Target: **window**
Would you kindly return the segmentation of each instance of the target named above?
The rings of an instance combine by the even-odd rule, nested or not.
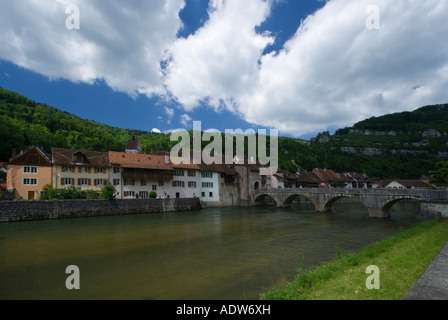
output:
[[[164,186],[164,181],[158,181],[158,185],[160,186]]]
[[[70,166],[65,166],[63,169],[63,171],[68,172],[72,172],[72,167]]]
[[[174,187],[184,187],[184,181],[172,181],[173,188]]]
[[[33,178],[23,178],[23,185],[37,185],[37,179]]]
[[[84,178],[80,179],[81,181],[81,185],[84,186],[88,186],[88,179]]]
[[[176,198],[180,198],[180,193],[176,193]]]
[[[196,188],[196,182],[194,181],[189,181],[188,183],[188,187],[191,188]]]
[[[114,167],[113,170],[114,173],[120,173],[120,167]]]
[[[133,197],[135,196],[135,192],[133,191],[124,191],[124,197]]]
[[[64,185],[72,185],[72,178],[64,178]]]
[[[189,170],[188,172],[188,176],[193,177],[197,176],[196,175],[196,171],[192,170]]]
[[[97,173],[103,173],[103,171],[104,173],[103,168],[97,168]]]
[[[36,174],[37,172],[37,167],[24,166],[23,169],[23,173],[27,173]]]
[[[147,181],[145,180],[141,180],[141,186],[146,186],[147,185]]]
[[[157,185],[152,185],[152,189],[153,191],[157,191]]]
[[[179,169],[175,169],[174,171],[174,175],[177,176],[182,176],[184,175],[184,171]]]
[[[79,172],[84,173],[88,173],[88,168],[86,167],[81,167],[80,169],[81,171]]]
[[[202,197],[205,197],[205,192],[202,192]]]
[[[134,180],[131,179],[127,179],[124,181],[124,185],[128,186],[129,185],[134,185]]]
[[[213,178],[213,173],[209,172],[202,172],[202,178]]]
[[[202,184],[202,188],[213,188],[213,183],[211,182],[203,182]]]
[[[209,195],[209,197],[213,197],[213,192],[210,192]]]
[[[140,191],[139,193],[139,197],[142,199],[148,199],[149,197],[149,192],[147,191]]]
[[[103,179],[96,179],[96,184],[99,186],[103,186],[104,182],[103,184]]]
[[[113,185],[118,186],[116,185],[120,185],[120,179],[113,179]]]

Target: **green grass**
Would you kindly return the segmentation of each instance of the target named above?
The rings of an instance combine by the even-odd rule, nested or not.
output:
[[[419,223],[407,230],[365,247],[361,252],[353,254],[340,254],[336,260],[323,264],[312,270],[305,270],[302,266],[295,279],[283,287],[279,288],[273,288],[259,297],[263,300],[401,300],[440,251],[448,240],[448,220],[441,221],[433,220]],[[366,274],[366,268],[372,264],[379,268],[379,276],[380,289],[366,289],[366,280],[371,274]]]

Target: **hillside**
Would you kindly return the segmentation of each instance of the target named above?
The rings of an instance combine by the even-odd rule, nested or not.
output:
[[[339,172],[354,171],[366,173],[372,177],[385,179],[394,178],[417,178],[435,168],[437,162],[448,159],[448,105],[425,106],[413,112],[399,113],[368,119],[358,123],[351,127],[338,130],[333,136],[326,131],[310,141],[279,136],[279,164],[282,169],[294,172],[299,168],[309,170],[318,167],[332,169]],[[118,128],[81,118],[45,104],[35,102],[16,93],[0,88],[0,132],[2,139],[0,146],[0,161],[8,161],[13,149],[21,150],[28,145],[38,145],[48,152],[54,147],[102,151],[123,151],[127,140],[134,136],[141,140],[143,149],[159,151],[169,151],[176,142],[170,142],[170,135]]]

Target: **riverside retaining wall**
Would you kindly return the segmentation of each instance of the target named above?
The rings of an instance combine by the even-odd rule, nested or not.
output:
[[[61,200],[39,201],[0,201],[0,222],[30,221],[35,220],[75,218],[87,217],[121,215],[153,213],[185,211],[198,210],[202,208],[199,198],[193,198],[191,199],[140,199],[118,200]]]
[[[422,201],[420,205],[421,214],[422,216],[427,218],[438,217],[448,218],[448,201],[438,200],[440,201]]]

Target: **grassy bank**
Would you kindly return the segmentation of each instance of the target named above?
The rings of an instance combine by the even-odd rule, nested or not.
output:
[[[274,288],[260,296],[261,300],[401,300],[439,252],[448,240],[448,220],[441,221],[432,220],[419,223],[407,230],[365,247],[361,252],[354,254],[342,254],[334,261],[323,264],[312,270],[299,269],[298,274],[293,281],[280,288]],[[372,273],[366,273],[366,268],[372,264],[379,268],[379,279],[380,289],[366,289],[366,280]]]

